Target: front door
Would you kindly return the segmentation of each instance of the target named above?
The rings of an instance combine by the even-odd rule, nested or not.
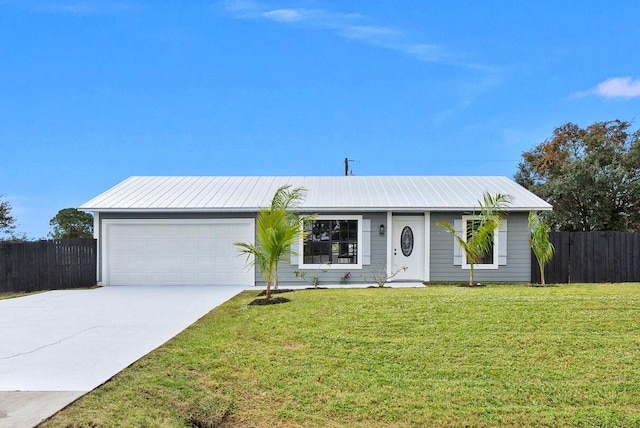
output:
[[[425,280],[425,220],[424,216],[393,216],[391,254],[392,259],[390,275],[399,270],[392,280],[410,280],[421,281]],[[401,269],[406,266],[406,270]]]

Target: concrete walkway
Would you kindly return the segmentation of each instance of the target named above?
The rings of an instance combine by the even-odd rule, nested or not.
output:
[[[171,338],[214,308],[242,291],[243,287],[138,286],[134,287],[107,287],[88,290],[53,291],[14,299],[0,300],[0,427],[32,427],[64,407],[82,395],[100,385],[123,369]]]

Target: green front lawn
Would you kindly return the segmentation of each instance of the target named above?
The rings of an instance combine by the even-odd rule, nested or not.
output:
[[[555,287],[491,286],[484,288],[436,287],[397,289],[301,290],[286,295],[292,302],[270,306],[247,306],[257,292],[245,292],[218,308],[171,341],[57,415],[45,426],[328,426],[396,426],[400,427],[421,426],[640,426],[640,284],[617,285],[576,285]]]

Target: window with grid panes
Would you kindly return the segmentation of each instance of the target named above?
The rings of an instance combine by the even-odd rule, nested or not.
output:
[[[335,264],[357,264],[358,258],[358,220],[348,219],[316,219],[305,224],[305,237],[302,254],[303,264],[308,265],[314,265],[326,263]]]

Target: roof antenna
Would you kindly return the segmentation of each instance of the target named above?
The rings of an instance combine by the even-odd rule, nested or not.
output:
[[[344,168],[345,174],[345,176],[352,175],[354,175],[352,170],[349,170],[349,162],[356,162],[358,161],[346,158],[344,160],[344,164],[345,170]]]

